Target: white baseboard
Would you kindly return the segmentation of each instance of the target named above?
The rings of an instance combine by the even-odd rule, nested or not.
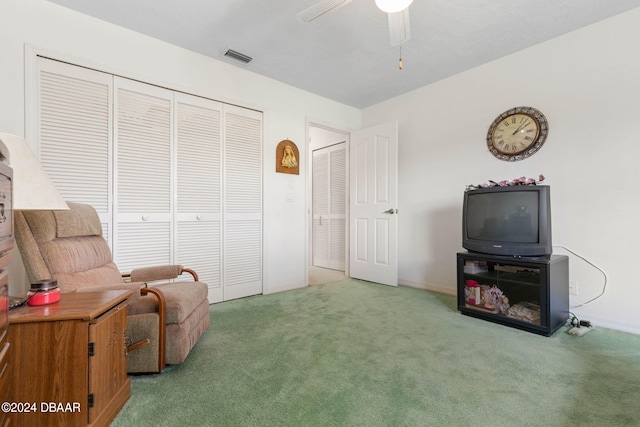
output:
[[[457,295],[457,291],[454,285],[454,288],[438,285],[426,284],[403,279],[399,279],[398,283],[401,285],[407,286],[415,288],[423,289],[435,292],[451,295]]]
[[[578,317],[582,320],[589,320],[594,327],[595,328],[601,327],[634,334],[640,335],[640,327],[637,325],[632,325],[625,323],[611,322],[610,320],[596,317],[588,315],[579,315]]]
[[[284,286],[273,288],[267,288],[263,287],[263,295],[267,295],[277,293],[284,292],[292,290],[297,289],[308,287],[309,286],[301,282],[301,284],[289,286]]]

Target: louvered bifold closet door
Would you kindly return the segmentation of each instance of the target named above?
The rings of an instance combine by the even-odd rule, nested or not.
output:
[[[329,190],[330,186],[329,179],[329,152],[325,149],[313,150],[312,159],[312,210],[313,214],[312,225],[312,264],[318,267],[329,268]]]
[[[346,154],[346,143],[341,143],[313,151],[312,159],[313,174],[312,179],[312,210],[313,214],[312,231],[312,249],[313,255],[312,262],[315,266],[345,271],[346,245],[346,181],[347,177]]]
[[[221,199],[222,189],[221,140],[222,104],[213,101],[184,94],[176,93],[177,188],[176,243],[176,263],[195,270],[199,274],[199,279],[207,284],[209,288],[208,298],[211,303],[223,301],[221,274]]]
[[[39,142],[40,162],[64,200],[90,204],[97,210],[101,220],[105,238],[111,243],[111,205],[110,200],[111,164],[110,158],[112,119],[112,89],[113,79],[111,75],[39,57],[37,61],[38,70],[37,75],[36,94],[33,107],[35,122],[31,129],[33,142]]]
[[[345,271],[346,253],[346,201],[347,181],[346,144],[342,143],[332,147],[334,149],[330,151],[330,214],[329,218],[330,222],[329,268]]]
[[[114,132],[115,178],[115,198],[117,230],[113,247],[115,262],[124,274],[134,268],[171,263],[172,245],[172,203],[173,185],[171,177],[172,163],[172,145],[173,125],[172,108],[173,92],[157,87],[115,77],[115,128]]]
[[[242,108],[224,105],[224,131],[223,214],[224,245],[223,259],[224,301],[262,293],[262,113]]]

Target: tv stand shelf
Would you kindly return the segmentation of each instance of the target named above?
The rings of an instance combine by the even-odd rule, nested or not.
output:
[[[457,253],[457,283],[458,309],[462,314],[482,319],[542,335],[549,336],[565,324],[569,317],[568,256],[554,255],[546,257],[508,257],[469,252]]]

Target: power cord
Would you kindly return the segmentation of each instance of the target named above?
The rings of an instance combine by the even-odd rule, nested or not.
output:
[[[566,247],[561,245],[555,245],[552,247],[558,247],[563,249],[582,260],[600,272],[603,276],[604,280],[601,293],[595,297],[583,303],[580,303],[574,307],[582,307],[587,305],[591,303],[601,297],[605,293],[608,281],[608,277],[606,273],[600,268],[582,256],[578,254]]]
[[[570,326],[573,327],[579,327],[579,322],[580,322],[576,315],[574,313],[570,312],[571,317],[569,320]]]
[[[582,320],[578,319],[576,315],[574,313],[570,312],[568,313],[572,316],[569,320],[570,326],[575,327],[592,327],[592,325],[590,321],[586,320]]]
[[[571,316],[569,320],[570,325],[567,333],[574,336],[581,336],[593,329],[591,322],[587,320],[579,320],[575,314],[571,312],[568,312]]]

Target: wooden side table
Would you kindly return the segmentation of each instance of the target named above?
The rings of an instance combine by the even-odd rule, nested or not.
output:
[[[10,366],[9,379],[9,403],[15,407],[8,409],[12,426],[82,426],[87,425],[108,426],[130,396],[130,381],[127,377],[127,364],[125,346],[125,333],[127,324],[126,307],[131,291],[106,291],[100,292],[63,293],[59,302],[41,306],[25,306],[9,311]]]
[[[7,401],[9,396],[9,383],[8,379],[10,367],[9,354],[10,344],[8,340],[8,315],[9,307],[8,284],[8,273],[0,269],[0,403]],[[9,424],[8,414],[0,410],[0,426],[5,427]],[[0,267],[4,267],[3,262],[8,254],[0,255]]]

